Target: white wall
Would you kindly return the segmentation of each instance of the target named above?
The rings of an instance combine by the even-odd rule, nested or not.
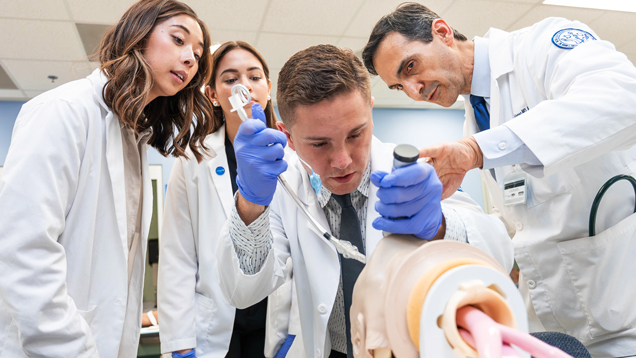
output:
[[[456,141],[462,138],[464,117],[464,110],[402,109],[384,109],[380,108],[373,111],[374,119],[374,133],[381,141],[399,144],[410,144],[419,148],[441,142]],[[462,190],[467,193],[478,203],[483,207],[483,203],[479,171],[473,170],[467,174],[461,186]]]

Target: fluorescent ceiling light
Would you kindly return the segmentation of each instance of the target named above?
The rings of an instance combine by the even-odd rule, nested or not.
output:
[[[545,0],[542,4],[551,5],[568,6],[572,7],[587,8],[605,10],[617,11],[632,12],[636,12],[636,1],[632,0]]]
[[[221,45],[220,43],[216,44],[215,44],[210,47],[210,53],[214,53]]]

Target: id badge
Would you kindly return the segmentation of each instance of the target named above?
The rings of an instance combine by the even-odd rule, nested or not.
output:
[[[513,172],[507,175],[504,179],[504,202],[505,206],[513,206],[518,205],[525,204],[527,200],[527,176],[525,172],[521,171],[517,171],[513,169]]]

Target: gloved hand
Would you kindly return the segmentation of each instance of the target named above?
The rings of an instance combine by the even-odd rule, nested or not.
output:
[[[374,205],[381,217],[375,219],[372,224],[375,229],[400,234],[412,234],[422,239],[429,240],[436,235],[441,225],[443,216],[441,206],[442,185],[433,167],[425,163],[416,163],[412,165],[396,169],[390,173],[376,171],[371,174],[371,182],[379,188],[377,194],[379,201]]]
[[[172,358],[196,358],[195,351],[195,349],[192,349],[186,353],[182,354],[181,354],[177,352],[172,352]]]
[[[266,118],[261,105],[255,104],[252,107],[252,115],[254,119],[248,119],[241,124],[234,140],[234,146],[237,164],[237,184],[241,195],[247,200],[255,204],[267,206],[271,203],[277,184],[277,177],[287,169],[287,163],[283,160],[285,147],[287,142],[285,134],[277,130],[266,127]]]

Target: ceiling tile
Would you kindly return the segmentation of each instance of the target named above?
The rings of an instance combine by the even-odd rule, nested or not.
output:
[[[27,98],[31,99],[45,92],[43,91],[24,91],[25,95],[26,93]]]
[[[616,46],[620,46],[636,38],[636,13],[618,12],[612,11],[608,11],[594,21],[588,24],[600,37],[602,39],[610,41]]]
[[[314,45],[323,44],[337,44],[338,37],[321,36],[293,35],[262,33],[255,47],[261,52],[270,67],[274,67],[281,68],[288,59],[294,54],[299,51]]]
[[[2,66],[0,66],[0,89],[19,89],[16,85],[6,72]]]
[[[0,99],[4,100],[19,99],[25,99],[25,96],[23,92],[19,90],[0,89]]]
[[[636,53],[636,39],[633,40],[619,47],[617,47],[617,50],[624,53],[628,53],[632,54]]]
[[[86,56],[77,31],[73,23],[64,22],[27,20],[3,19],[0,22],[0,33],[4,34],[0,39],[0,59],[26,59],[49,60],[79,60]]]
[[[76,27],[82,41],[84,49],[87,55],[92,56],[90,55],[95,54],[99,51],[99,47],[104,36],[107,30],[112,26],[108,25],[94,24],[89,24],[75,23]]]
[[[21,60],[4,60],[5,68],[16,80],[19,87],[25,90],[35,90],[44,91],[52,89],[62,84],[88,76],[92,71],[94,64],[78,61],[74,62],[60,61],[43,61]],[[59,77],[53,82],[47,78],[50,74]]]
[[[30,19],[59,20],[69,20],[69,15],[64,4],[63,0],[48,0],[44,1],[40,0],[0,0],[0,9],[2,9],[2,13],[0,17]]]
[[[71,20],[82,23],[90,23],[111,25],[117,23],[122,16],[129,7],[137,1],[133,0],[110,0],[106,1],[100,0],[65,0],[71,12]]]
[[[505,29],[515,22],[527,11],[533,6],[532,4],[517,2],[489,1],[484,0],[456,0],[444,13],[443,18],[454,28],[470,39],[476,36],[482,36],[492,27],[500,29]]]
[[[404,0],[367,0],[356,15],[344,35],[352,37],[363,37],[368,38],[375,24],[384,16],[395,10]],[[425,5],[435,12],[441,15],[442,12],[451,4],[453,0],[435,0],[431,1],[427,1]]]
[[[545,5],[540,4],[530,10],[518,20],[506,29],[508,31],[512,31],[527,27],[549,17],[562,17],[571,20],[576,20],[586,24],[589,24],[602,15],[605,11],[572,7]]]
[[[222,30],[211,30],[212,44],[219,44],[223,43],[227,41],[235,41],[239,40],[247,42],[253,45],[257,39],[257,32],[244,31]]]
[[[186,0],[186,2],[206,24],[210,30],[221,29],[247,31],[258,31],[267,7],[268,1],[262,0],[243,0],[239,1],[229,0]]]
[[[339,0],[302,1],[271,0],[267,15],[263,24],[262,30],[269,32],[279,32],[299,34],[328,35],[341,35],[347,29],[348,25],[360,6],[363,0],[349,0],[345,1]]]
[[[341,47],[342,48],[348,48],[355,52],[360,58],[362,50],[366,44],[368,39],[366,38],[362,38],[342,37],[338,42],[337,46]]]

